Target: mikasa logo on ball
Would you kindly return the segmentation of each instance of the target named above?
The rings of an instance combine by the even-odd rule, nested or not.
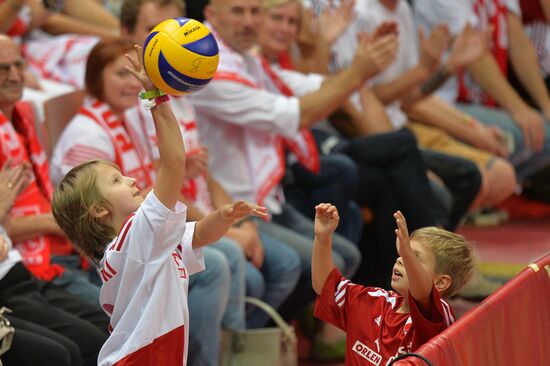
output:
[[[184,32],[184,36],[187,36],[192,33],[201,28],[200,26],[195,26],[195,27]]]
[[[155,39],[153,43],[150,47],[150,51],[149,52],[148,57],[152,57],[152,54],[158,42],[158,39]]]

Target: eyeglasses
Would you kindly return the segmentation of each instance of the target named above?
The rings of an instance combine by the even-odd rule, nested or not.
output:
[[[0,63],[0,77],[7,77],[9,74],[12,66],[13,66],[20,72],[24,71],[26,64],[25,60],[21,59],[18,60],[12,63]]]

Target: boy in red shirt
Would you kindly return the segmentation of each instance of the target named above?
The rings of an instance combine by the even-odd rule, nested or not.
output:
[[[396,236],[397,251],[400,256],[394,265],[391,281],[392,291],[353,284],[335,269],[331,256],[332,234],[338,225],[339,217],[336,207],[330,204],[316,205],[315,232],[312,265],[312,276],[313,288],[319,296],[315,305],[314,315],[346,331],[346,366],[365,365],[386,365],[399,355],[413,351],[449,326],[455,318],[450,306],[443,299],[457,292],[471,277],[476,263],[473,247],[462,236],[434,227],[418,229],[409,237],[406,220],[400,211],[394,214],[397,223]]]

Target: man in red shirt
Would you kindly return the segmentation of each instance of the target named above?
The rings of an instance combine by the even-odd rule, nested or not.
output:
[[[312,281],[315,292],[319,295],[315,305],[314,315],[346,331],[346,365],[386,365],[399,355],[413,351],[449,326],[454,320],[454,315],[449,305],[441,298],[451,296],[466,283],[473,273],[475,260],[472,246],[462,236],[434,227],[423,228],[415,231],[410,238],[404,216],[399,211],[394,214],[398,227],[396,244],[399,255],[392,273],[391,283],[393,291],[353,284],[334,268],[331,251],[332,235],[338,224],[339,217],[336,208],[330,204],[316,205],[315,234],[312,263]]]

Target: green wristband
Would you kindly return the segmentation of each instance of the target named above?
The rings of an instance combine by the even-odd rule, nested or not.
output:
[[[142,99],[146,99],[150,100],[167,94],[158,89],[155,90],[145,91],[140,92],[139,94],[139,98]]]

